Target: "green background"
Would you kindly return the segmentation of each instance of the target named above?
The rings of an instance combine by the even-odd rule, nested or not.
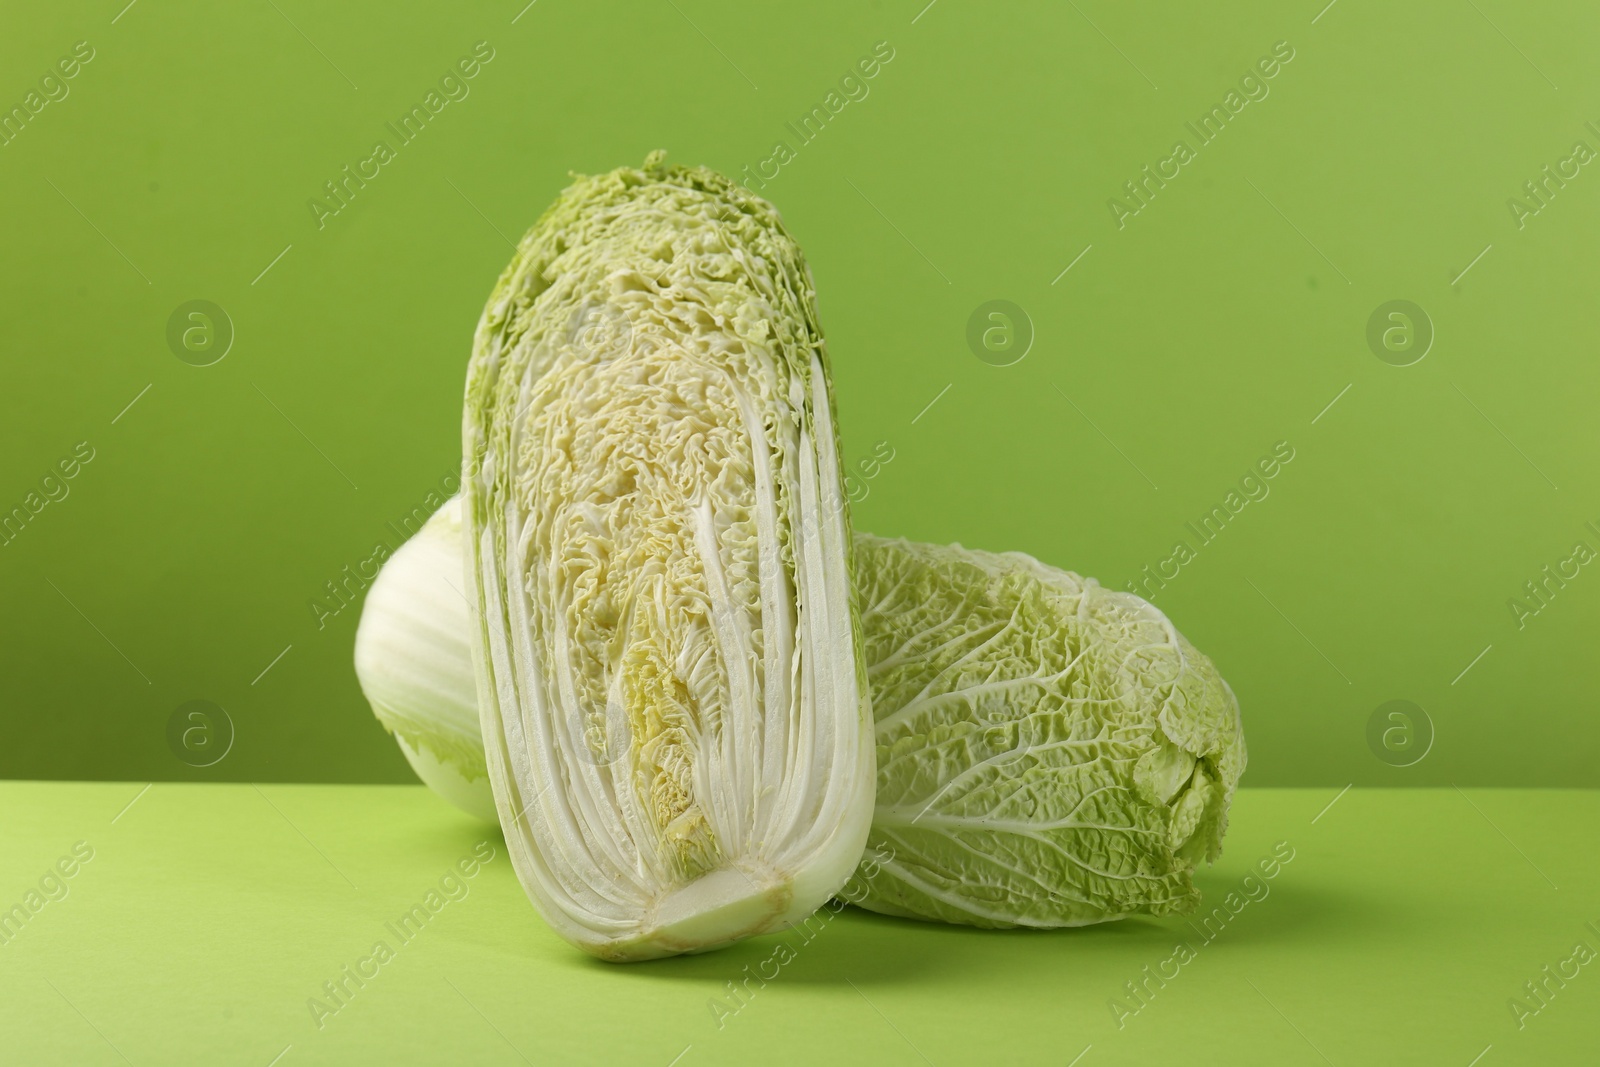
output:
[[[12,8],[0,33],[0,104],[10,108],[81,39],[96,55],[0,154],[0,508],[11,509],[82,440],[95,457],[0,553],[2,776],[34,778],[404,782],[410,771],[365,708],[350,667],[355,608],[318,627],[310,602],[420,504],[456,462],[463,367],[480,305],[517,237],[575,172],[639,163],[651,149],[734,173],[759,162],[877,41],[895,57],[765,188],[809,254],[828,331],[847,459],[892,449],[853,515],[857,527],[883,534],[1027,552],[1119,587],[1156,562],[1280,440],[1296,457],[1155,599],[1231,681],[1244,708],[1252,785],[1596,785],[1600,731],[1595,709],[1600,582],[1586,567],[1521,629],[1507,602],[1600,522],[1595,452],[1595,243],[1600,224],[1600,177],[1587,165],[1519,230],[1506,202],[1600,123],[1600,18],[1580,5],[1254,3],[1134,10],[1107,3],[982,5],[954,0],[776,6],[707,1],[461,4],[427,13],[285,0],[216,5],[111,1]],[[307,204],[481,40],[495,58],[322,230]],[[1281,40],[1295,52],[1254,101],[1119,230],[1107,205]],[[188,768],[166,745],[168,717],[193,698],[221,705],[238,732],[225,760]],[[1416,702],[1437,730],[1426,759],[1396,769],[1368,747],[1368,717],[1395,698]],[[1420,304],[1437,336],[1420,363],[1392,367],[1367,347],[1368,317],[1395,298]],[[221,305],[237,335],[220,363],[192,367],[167,346],[168,316],[196,298]],[[1021,306],[1036,337],[1021,362],[993,367],[967,347],[968,316],[993,298]]]

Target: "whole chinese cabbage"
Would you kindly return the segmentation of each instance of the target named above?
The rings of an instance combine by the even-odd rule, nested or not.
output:
[[[1236,700],[1216,669],[1150,603],[1027,557],[857,536],[858,587],[878,742],[877,800],[867,855],[879,871],[852,902],[883,913],[990,927],[1079,925],[1136,914],[1160,915],[1190,911],[1199,900],[1191,869],[1219,854],[1229,803],[1246,758]]]
[[[657,154],[644,166],[576,180],[523,239],[490,296],[476,334],[465,397],[463,494],[472,649],[489,777],[515,869],[536,907],[560,935],[599,957],[623,961],[700,950],[797,922],[839,889],[860,859],[871,811],[874,746],[851,599],[850,544],[828,373],[808,267],[771,205],[708,169],[666,166]]]

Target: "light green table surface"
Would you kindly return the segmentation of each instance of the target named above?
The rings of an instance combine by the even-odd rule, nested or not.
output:
[[[548,932],[526,902],[498,837],[415,787],[0,783],[0,908],[23,904],[62,857],[91,854],[0,950],[0,1018],[6,1063],[138,1064],[537,1063],[713,1064],[795,1062],[890,1064],[1008,1062],[1067,1064],[1509,1064],[1594,1063],[1600,1054],[1600,967],[1570,962],[1579,943],[1600,950],[1600,857],[1593,844],[1600,792],[1477,790],[1247,790],[1239,797],[1224,859],[1202,877],[1208,909],[1242,886],[1259,860],[1293,853],[1209,939],[1183,920],[1138,920],[1062,932],[988,932],[886,919],[847,908],[805,938],[792,931],[703,956],[620,967],[584,958]],[[343,1005],[317,1022],[307,1002],[384,941],[393,953]],[[1138,1006],[1123,987],[1170,958],[1181,940],[1193,956]],[[444,880],[455,893],[404,942],[390,926]],[[1578,971],[1537,1003],[1523,989],[1547,966]],[[446,877],[476,849],[494,856],[458,887]],[[742,1008],[727,990],[764,966],[772,981],[750,980]],[[1520,996],[1530,1008],[1519,1024],[1508,1003]],[[1128,1008],[1118,1026],[1111,1000]]]

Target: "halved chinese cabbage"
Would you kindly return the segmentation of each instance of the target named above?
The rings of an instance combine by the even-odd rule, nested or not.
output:
[[[1237,702],[1213,665],[1151,603],[1017,553],[998,554],[860,535],[856,538],[858,591],[878,742],[877,802],[864,867],[877,870],[851,902],[888,914],[990,927],[1079,925],[1137,914],[1161,915],[1189,911],[1199,902],[1192,867],[1219,854],[1230,800],[1247,760]]]
[[[657,153],[644,166],[576,180],[525,236],[491,294],[477,331],[466,390],[464,503],[473,653],[489,774],[514,867],[538,910],[563,938],[602,958],[625,961],[700,950],[795,923],[837,892],[859,861],[871,812],[874,746],[851,598],[850,544],[827,366],[808,267],[773,206],[711,171],[665,165]]]

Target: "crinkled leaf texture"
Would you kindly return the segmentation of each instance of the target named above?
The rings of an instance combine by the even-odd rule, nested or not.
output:
[[[656,154],[644,166],[576,180],[524,238],[493,291],[479,325],[466,389],[464,491],[473,652],[489,774],[514,867],[538,910],[561,936],[603,959],[627,960],[698,951],[794,923],[837,891],[859,862],[870,818],[874,772],[871,721],[851,597],[850,546],[828,371],[808,267],[771,205],[710,170],[666,166]]]
[[[1195,863],[1218,855],[1232,793],[1247,760],[1237,703],[1213,665],[1150,603],[1016,553],[998,554],[857,536],[858,590],[878,741],[877,807],[855,903],[883,913],[988,927],[1075,926],[1138,914],[1161,915],[1190,911],[1199,900],[1191,876]]]

